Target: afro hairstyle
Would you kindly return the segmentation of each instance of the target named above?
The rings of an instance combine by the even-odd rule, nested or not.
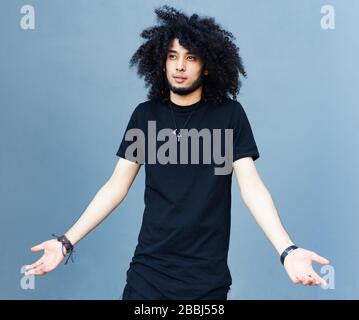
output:
[[[231,32],[225,30],[211,17],[201,17],[197,14],[192,14],[190,17],[182,12],[166,5],[155,9],[158,25],[152,26],[145,29],[141,32],[140,36],[146,40],[137,50],[131,58],[129,63],[130,67],[137,65],[137,73],[140,77],[144,77],[145,87],[149,89],[147,97],[150,99],[157,99],[163,101],[169,100],[170,93],[165,72],[163,72],[167,56],[167,52],[173,39],[177,38],[182,46],[191,52],[201,57],[204,62],[204,68],[209,72],[204,78],[202,94],[202,99],[206,102],[216,104],[222,103],[228,98],[236,99],[241,86],[241,82],[239,76],[247,77],[239,52],[239,48],[234,43],[235,38]]]

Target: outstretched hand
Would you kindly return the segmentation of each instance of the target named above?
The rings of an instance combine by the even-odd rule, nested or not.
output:
[[[290,252],[286,257],[284,261],[284,266],[290,278],[295,284],[312,285],[322,285],[327,286],[327,282],[316,273],[312,267],[312,262],[316,262],[325,265],[330,264],[329,260],[319,255],[314,252],[300,248],[298,248]]]
[[[25,275],[44,275],[49,272],[53,270],[61,263],[64,258],[63,252],[62,243],[56,240],[57,239],[53,239],[44,242],[31,248],[31,252],[37,252],[44,251],[43,256],[31,265],[26,265],[26,270]]]

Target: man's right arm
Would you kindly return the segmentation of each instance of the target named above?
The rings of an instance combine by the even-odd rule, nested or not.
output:
[[[99,190],[86,209],[77,221],[65,234],[74,246],[78,242],[105,219],[122,201],[126,196],[139,170],[141,165],[120,157],[110,178]]]
[[[72,244],[74,245],[99,224],[120,204],[127,194],[139,170],[141,165],[130,161],[120,157],[117,163],[113,173],[109,180],[101,187],[86,209],[77,221],[65,234]],[[61,262],[64,258],[63,253],[62,243],[54,239],[50,239],[31,248],[32,252],[44,251],[42,257],[32,264],[26,266],[26,275],[43,275],[55,269]]]

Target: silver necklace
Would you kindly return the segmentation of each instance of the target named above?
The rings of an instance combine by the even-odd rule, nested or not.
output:
[[[181,137],[181,133],[180,130],[182,129],[178,129],[177,126],[174,115],[172,102],[170,99],[169,102],[171,110],[172,117],[174,124],[175,128],[172,132],[173,134],[177,136],[177,141],[179,141]],[[197,110],[200,105],[200,101],[199,101],[197,106],[191,111],[183,126],[183,130],[191,117],[195,110]],[[185,109],[185,106],[184,107]]]

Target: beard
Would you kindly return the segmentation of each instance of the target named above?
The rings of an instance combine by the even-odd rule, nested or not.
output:
[[[169,89],[174,93],[180,95],[186,95],[191,93],[196,90],[202,85],[204,76],[201,74],[193,83],[193,84],[188,87],[178,87],[171,85],[166,76],[166,82]]]

